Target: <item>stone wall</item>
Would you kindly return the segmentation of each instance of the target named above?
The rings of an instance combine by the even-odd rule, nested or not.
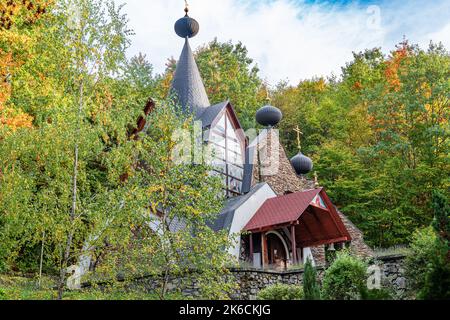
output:
[[[287,272],[276,272],[246,269],[235,269],[231,270],[232,276],[237,283],[239,288],[231,295],[231,298],[237,300],[255,300],[260,290],[275,284],[280,284],[301,285],[303,281],[303,270],[299,270]],[[317,269],[319,280],[322,280],[324,269],[321,267]]]
[[[404,265],[405,255],[392,255],[379,258],[375,261],[374,261],[373,265],[378,265],[381,269],[382,287],[390,289],[394,293],[395,298],[400,299],[406,299],[408,294],[407,289],[407,280],[405,276],[405,272]]]
[[[281,272],[238,268],[240,269],[230,269],[230,273],[227,280],[237,284],[238,289],[233,292],[230,297],[235,300],[254,300],[260,291],[268,286],[281,283],[284,284],[301,285],[303,281],[303,269]],[[405,271],[403,267],[404,256],[398,255],[379,258],[370,265],[376,265],[380,267],[382,287],[391,291],[396,299],[402,299],[406,298],[407,281],[404,275]],[[189,297],[199,297],[200,293],[197,283],[187,278],[174,278],[169,281],[168,291],[181,289],[182,293]],[[133,282],[141,288],[143,287],[150,292],[155,290],[159,284],[154,277],[142,277]],[[324,267],[318,267],[318,280],[322,281],[324,271]]]
[[[251,300],[256,298],[259,291],[269,286],[277,283],[290,284],[296,284],[301,285],[303,281],[303,269],[287,272],[273,272],[248,269],[235,269],[230,271],[239,285],[239,289],[232,295],[233,299]],[[404,274],[404,255],[397,255],[379,258],[370,264],[380,267],[381,275],[381,286],[391,292],[396,299],[402,299],[406,298],[407,288],[407,281]],[[321,283],[325,268],[317,267],[318,279]]]

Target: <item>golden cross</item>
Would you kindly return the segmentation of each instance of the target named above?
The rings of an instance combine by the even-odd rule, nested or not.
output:
[[[185,11],[188,12],[189,10],[189,5],[187,1],[188,0],[185,0]]]
[[[266,92],[266,102],[269,103],[271,102],[270,93],[269,89],[268,84],[266,81],[264,84],[265,88],[264,88]]]
[[[301,142],[300,135],[303,135],[303,131],[302,133],[301,131],[298,125],[297,125],[295,129],[293,130],[297,133],[297,137],[298,149],[301,150]]]
[[[315,171],[314,174],[314,184],[316,188],[319,186],[318,177],[317,171]]]

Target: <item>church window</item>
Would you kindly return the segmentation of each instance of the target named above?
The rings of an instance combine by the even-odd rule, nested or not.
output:
[[[228,197],[239,195],[242,193],[243,168],[244,162],[243,156],[242,143],[237,135],[235,127],[229,117],[227,112],[225,112],[215,126],[211,129],[210,141],[214,154],[213,166],[215,171],[223,175],[224,177],[224,189]]]

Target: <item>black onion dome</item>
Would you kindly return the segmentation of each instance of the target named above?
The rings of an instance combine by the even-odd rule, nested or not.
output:
[[[298,175],[305,174],[306,174],[312,171],[313,167],[313,163],[311,159],[300,152],[300,153],[295,156],[291,159],[291,163],[295,170]]]
[[[270,126],[272,127],[276,125],[281,121],[283,117],[282,113],[278,108],[268,105],[266,105],[257,111],[256,116],[256,121],[260,124],[264,126]]]
[[[176,22],[174,27],[176,34],[182,38],[187,38],[185,37],[191,38],[197,35],[199,31],[199,23],[194,19],[188,16],[187,12],[186,15],[182,18],[177,21]]]

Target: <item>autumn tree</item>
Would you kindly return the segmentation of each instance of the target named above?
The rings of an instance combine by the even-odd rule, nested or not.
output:
[[[133,166],[124,185],[129,190],[134,190],[124,200],[136,210],[129,213],[129,220],[134,236],[122,240],[118,248],[104,258],[108,263],[99,265],[92,277],[110,277],[109,268],[114,265],[114,273],[124,275],[125,279],[152,275],[160,283],[155,292],[164,300],[174,290],[169,287],[170,281],[175,277],[183,280],[180,286],[187,285],[192,281],[196,282],[203,298],[225,298],[234,284],[226,282],[227,266],[232,262],[227,250],[231,243],[227,232],[215,232],[210,227],[211,222],[215,220],[223,205],[222,184],[221,180],[209,174],[210,168],[205,164],[194,164],[191,145],[194,132],[192,118],[178,112],[179,108],[171,100],[157,101],[155,110],[147,117],[146,129],[138,134],[138,140],[130,158],[139,160],[138,165]],[[176,147],[182,145],[187,147],[186,161],[179,161]],[[179,134],[181,129],[184,134]]]
[[[7,0],[0,2],[0,127],[0,136],[2,135],[1,131],[23,127],[31,127],[33,118],[17,106],[8,101],[11,94],[11,80],[25,62],[32,58],[32,48],[35,43],[37,35],[40,31],[45,20],[49,9],[54,1],[50,0],[26,0],[22,1]]]
[[[294,129],[299,124],[303,133],[302,146],[305,152],[313,158],[320,182],[325,186],[336,204],[364,231],[367,242],[377,246],[386,246],[408,242],[414,229],[429,225],[433,216],[430,210],[431,193],[434,188],[443,191],[449,188],[445,178],[449,171],[447,158],[448,150],[448,76],[449,54],[441,45],[431,44],[427,51],[403,42],[387,57],[378,48],[354,54],[354,59],[344,67],[341,79],[333,78],[302,81],[297,87],[280,84],[274,94],[275,105],[281,108],[285,116],[281,125],[282,138],[291,156],[296,152]]]
[[[58,1],[33,50],[34,56],[26,61],[19,72],[12,79],[11,85],[13,89],[9,100],[33,116],[35,129],[31,130],[21,129],[4,139],[0,145],[1,163],[0,204],[0,223],[2,242],[2,262],[6,267],[17,268],[19,262],[37,247],[45,242],[44,257],[49,272],[59,272],[58,297],[63,298],[66,268],[73,263],[77,263],[87,239],[94,235],[96,241],[101,243],[118,226],[107,221],[121,221],[117,217],[124,212],[119,205],[123,198],[117,194],[120,182],[114,174],[115,170],[124,173],[124,156],[110,159],[111,150],[128,143],[127,125],[135,122],[144,107],[127,92],[119,92],[115,84],[126,65],[124,50],[128,44],[126,21],[111,1]]]

